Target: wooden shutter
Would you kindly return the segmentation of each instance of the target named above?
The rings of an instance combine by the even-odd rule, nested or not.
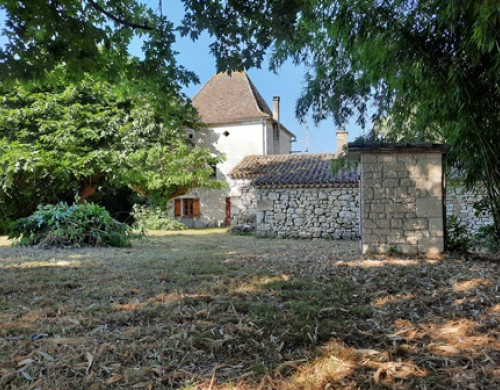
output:
[[[231,222],[231,197],[226,197],[226,209],[225,220],[225,224],[226,226],[230,226]]]
[[[199,198],[195,198],[194,200],[193,198],[193,217],[198,217],[200,212],[200,207]]]
[[[181,215],[181,199],[175,199],[174,203],[175,205],[175,217],[180,217]]]

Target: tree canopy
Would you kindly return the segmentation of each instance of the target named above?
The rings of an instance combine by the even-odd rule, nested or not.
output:
[[[42,202],[55,202],[77,192],[82,200],[93,195],[97,188],[105,184],[117,187],[129,186],[139,193],[165,200],[199,186],[219,188],[222,184],[211,179],[213,170],[210,165],[219,162],[219,157],[212,157],[209,150],[193,146],[187,143],[183,127],[190,119],[186,110],[173,101],[169,112],[159,115],[148,97],[135,92],[131,94],[126,84],[112,84],[102,81],[96,81],[89,74],[77,83],[68,82],[62,74],[62,68],[51,73],[49,83],[28,85],[24,83],[0,92],[0,187],[0,202],[7,202],[9,198],[29,198],[31,208]]]
[[[195,147],[185,140],[184,127],[199,128],[198,115],[187,97],[182,93],[181,86],[196,80],[196,76],[177,64],[172,46],[174,40],[173,25],[164,17],[137,1],[70,0],[65,2],[40,0],[14,1],[5,0],[0,5],[5,14],[3,34],[7,36],[9,42],[0,49],[0,185],[0,213],[6,216],[22,216],[33,210],[36,204],[72,199],[77,192],[82,200],[93,195],[97,188],[104,185],[113,187],[130,186],[138,193],[164,200],[198,186],[218,188],[223,184],[212,179],[212,165],[220,160],[207,150]],[[143,37],[143,50],[141,58],[131,55],[128,48],[132,38]]]

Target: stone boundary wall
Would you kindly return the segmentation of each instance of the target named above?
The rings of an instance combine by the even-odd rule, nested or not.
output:
[[[231,191],[231,230],[247,232],[256,230],[257,226],[256,220],[257,214],[257,189],[251,185],[250,180],[235,180],[234,185]]]
[[[489,225],[493,223],[493,219],[489,214],[476,216],[473,204],[483,198],[486,191],[482,188],[478,188],[473,191],[466,191],[464,186],[460,183],[447,183],[446,190],[446,217],[456,216],[462,224],[463,222],[469,227],[472,234],[477,233],[480,227]],[[257,230],[257,189],[251,185],[249,181],[240,180],[237,195],[232,197],[232,212],[231,229],[248,232]],[[354,208],[345,208],[345,204],[343,211],[353,211],[359,215],[359,191],[355,188]],[[358,224],[355,230],[359,233],[359,219],[356,220]],[[391,224],[398,224],[398,221]],[[330,190],[324,188],[323,191]]]
[[[271,189],[261,188],[257,190],[257,236],[262,237],[295,238],[309,239],[314,238],[353,239],[359,238],[359,221],[358,188],[314,188],[287,188]]]
[[[480,215],[476,216],[476,211],[473,204],[480,201],[486,197],[486,188],[478,186],[472,190],[466,190],[465,185],[459,181],[451,181],[447,183],[446,190],[446,214],[447,218],[453,216],[457,217],[459,222],[466,225],[470,233],[473,234],[477,233],[481,227],[493,224],[493,218],[489,213],[483,212]]]

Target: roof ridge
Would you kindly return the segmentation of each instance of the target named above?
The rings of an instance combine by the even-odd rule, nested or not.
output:
[[[202,121],[206,123],[221,123],[232,122],[236,120],[263,119],[272,118],[272,112],[264,99],[245,71],[228,73],[226,72],[220,72],[212,76],[200,89],[192,98],[193,105],[197,108]]]
[[[262,96],[256,87],[251,80],[247,72],[244,71],[242,72],[246,79],[250,88],[252,94],[254,98],[253,100],[256,105],[258,110],[264,114],[269,116],[272,117],[272,113],[264,98]],[[264,107],[261,107],[260,103],[263,103]],[[267,108],[267,113],[266,111]]]

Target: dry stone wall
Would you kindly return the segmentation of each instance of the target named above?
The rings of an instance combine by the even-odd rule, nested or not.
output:
[[[472,190],[466,190],[464,183],[460,181],[455,181],[451,182],[448,182],[446,188],[446,215],[448,218],[452,216],[457,217],[458,221],[466,226],[469,233],[474,234],[478,232],[481,227],[493,224],[493,217],[488,213],[484,211],[478,214],[474,208],[474,204],[483,200],[486,196],[486,188],[479,186]]]
[[[358,188],[290,188],[272,189],[260,188],[257,192],[257,210],[256,219],[257,235],[261,237],[296,238],[310,239],[315,238],[354,239],[359,238],[359,219]]]
[[[256,221],[257,213],[257,189],[253,186],[249,180],[235,180],[231,196],[231,229],[237,231],[249,232],[250,231],[255,231],[257,227]]]

